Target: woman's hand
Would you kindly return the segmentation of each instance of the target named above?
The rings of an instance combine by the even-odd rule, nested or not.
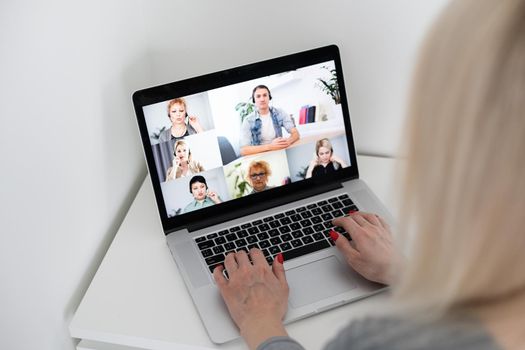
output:
[[[348,217],[335,218],[332,222],[335,226],[341,226],[349,233],[352,238],[350,243],[345,237],[334,231],[329,232],[337,247],[345,257],[348,264],[361,275],[369,280],[385,284],[391,284],[400,272],[402,259],[401,255],[395,250],[389,225],[381,218],[374,214],[359,212],[351,212]]]
[[[219,197],[217,193],[213,191],[209,191],[208,196],[215,204],[217,204],[221,203],[220,197]]]
[[[198,120],[197,116],[192,115],[194,116],[188,116],[189,123],[195,130],[198,133],[203,132],[203,129]]]
[[[220,265],[215,268],[213,275],[222,296],[233,320],[239,328],[242,335],[250,348],[254,349],[265,340],[274,336],[286,336],[287,334],[282,323],[287,307],[289,291],[282,262],[282,255],[278,255],[270,269],[263,253],[255,248],[250,251],[251,263],[245,251],[227,254],[224,265]],[[228,273],[229,279],[224,278],[223,272],[224,266]]]

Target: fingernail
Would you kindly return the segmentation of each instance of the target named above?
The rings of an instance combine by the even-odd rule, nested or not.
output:
[[[329,235],[330,233],[330,236],[334,242],[339,238],[339,234],[335,231],[334,230],[330,230]]]
[[[281,264],[283,264],[284,260],[284,258],[282,254],[283,253],[279,253],[276,257],[276,260]]]
[[[221,266],[221,264],[219,264],[215,266],[214,269],[214,270]]]
[[[354,210],[350,210],[348,213],[348,215],[350,215],[358,211]]]

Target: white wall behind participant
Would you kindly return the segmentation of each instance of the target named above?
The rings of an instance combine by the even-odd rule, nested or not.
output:
[[[305,2],[301,0],[250,2],[243,0],[219,1],[147,0],[73,2],[69,1],[3,0],[0,4],[0,143],[2,174],[0,185],[0,276],[2,283],[0,290],[0,349],[74,349],[73,341],[68,337],[67,326],[125,213],[144,174],[144,165],[130,94],[137,89],[331,43],[337,43],[341,49],[358,151],[392,155],[397,147],[409,80],[417,46],[429,23],[448,0],[390,0]]]

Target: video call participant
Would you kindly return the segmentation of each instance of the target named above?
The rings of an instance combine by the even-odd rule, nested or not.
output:
[[[193,211],[221,203],[222,201],[216,192],[208,190],[208,186],[204,177],[200,175],[196,175],[190,180],[189,185],[190,192],[195,199],[184,208],[183,213],[187,213]]]
[[[244,119],[241,129],[240,153],[244,156],[257,153],[282,149],[286,148],[298,140],[300,136],[296,128],[294,121],[284,110],[269,106],[269,101],[272,99],[270,91],[265,85],[257,85],[252,92],[252,102],[255,104],[256,110]],[[287,139],[282,136],[282,128],[285,128],[290,135]]]
[[[252,161],[249,165],[248,170],[248,174],[247,178],[249,182],[253,189],[249,194],[257,193],[269,189],[273,188],[273,186],[267,186],[268,180],[272,173],[269,163],[263,160],[258,161]]]
[[[174,157],[172,163],[172,167],[168,168],[166,177],[166,181],[172,180],[176,178],[185,177],[191,175],[196,174],[205,170],[203,166],[199,162],[192,159],[191,151],[184,140],[178,140],[174,145]]]
[[[310,178],[313,176],[318,176],[336,172],[347,166],[345,162],[335,155],[333,153],[333,148],[331,143],[326,137],[317,141],[315,148],[316,150],[314,158],[311,161],[307,170],[306,178]]]
[[[174,139],[179,139],[194,134],[203,132],[204,130],[200,124],[196,116],[189,116],[187,112],[187,106],[185,100],[182,98],[176,98],[168,102],[167,110],[169,118],[171,122],[171,127],[161,132],[159,138],[159,142],[165,142]]]

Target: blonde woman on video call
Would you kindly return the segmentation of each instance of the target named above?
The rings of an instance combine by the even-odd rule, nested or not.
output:
[[[344,227],[353,239],[352,244],[333,230],[331,235],[350,266],[365,277],[391,286],[390,300],[379,316],[360,316],[346,326],[335,324],[338,334],[326,343],[326,349],[525,349],[525,17],[525,0],[466,0],[451,2],[432,29],[423,47],[414,78],[408,116],[407,142],[403,154],[406,160],[400,221],[394,245],[390,228],[381,218],[373,214],[357,212],[332,220],[335,225]],[[230,313],[250,349],[304,349],[288,335],[282,321],[286,312],[289,292],[282,255],[278,255],[270,268],[260,250],[252,249],[249,256],[244,252],[227,254],[224,264],[230,279],[222,275],[223,265],[214,269],[214,277]],[[402,259],[399,251],[406,252]]]
[[[307,179],[313,176],[318,176],[327,174],[332,173],[338,171],[347,166],[345,162],[333,153],[333,148],[331,143],[326,137],[317,141],[315,147],[315,153],[313,158],[309,164],[306,174]]]
[[[168,168],[166,176],[166,181],[169,181],[178,178],[196,174],[205,170],[203,166],[199,162],[192,159],[191,151],[185,141],[179,139],[174,145],[174,157],[172,161],[172,167]]]

